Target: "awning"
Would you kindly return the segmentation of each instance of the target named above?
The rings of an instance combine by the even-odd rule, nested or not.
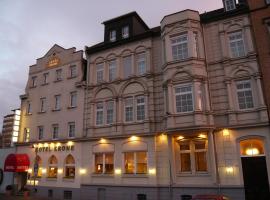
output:
[[[6,172],[24,172],[28,170],[30,164],[28,155],[26,154],[10,154],[6,157],[5,161],[4,170]]]

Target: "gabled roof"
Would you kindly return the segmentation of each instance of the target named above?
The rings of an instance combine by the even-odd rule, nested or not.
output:
[[[66,50],[66,49],[57,44],[54,44],[44,56],[44,57],[47,56],[48,56],[55,52],[59,52],[65,50]]]

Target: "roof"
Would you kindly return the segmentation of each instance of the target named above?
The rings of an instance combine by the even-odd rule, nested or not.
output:
[[[125,44],[129,43],[146,38],[151,37],[160,36],[161,32],[161,29],[159,25],[158,27],[157,27],[150,29],[142,34],[136,35],[132,37],[120,40],[113,42],[102,42],[92,46],[88,47],[86,46],[85,48],[86,54],[95,53],[104,50],[112,48]]]
[[[147,25],[138,14],[136,11],[134,11],[129,13],[113,18],[109,20],[107,20],[101,23],[105,25],[110,23],[118,21],[122,19],[130,17],[135,17],[146,29],[150,29],[149,28]]]
[[[224,8],[222,8],[208,12],[201,14],[200,13],[201,22],[204,23],[208,23],[216,21],[221,20],[228,18],[230,18],[237,15],[244,14],[249,12],[249,7],[247,5],[243,4],[238,4],[236,9],[229,11],[225,11]]]

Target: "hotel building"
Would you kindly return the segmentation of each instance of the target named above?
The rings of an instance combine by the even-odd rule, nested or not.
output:
[[[68,199],[123,199],[154,200],[181,199],[181,195],[210,194],[223,194],[233,199],[269,199],[269,125],[269,121],[262,91],[261,78],[249,15],[250,11],[245,1],[224,0],[224,8],[201,14],[192,10],[186,10],[168,15],[163,18],[159,27],[149,28],[135,11],[104,22],[104,42],[85,48],[87,67],[85,68],[81,50],[76,52],[74,48],[64,49],[56,45],[43,57],[37,60],[37,64],[30,67],[29,76],[25,95],[22,95],[20,134],[17,150],[18,154],[28,155],[29,159],[28,173],[17,172],[16,180],[19,186],[23,180],[37,189],[37,195]]]

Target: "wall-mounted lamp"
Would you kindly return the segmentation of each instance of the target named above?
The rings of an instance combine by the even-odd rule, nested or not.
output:
[[[229,136],[230,134],[228,129],[224,129],[222,130],[223,136]]]
[[[155,175],[156,173],[156,169],[154,168],[150,168],[148,171],[150,175]]]
[[[117,168],[119,169],[115,169],[115,174],[120,175],[121,173],[121,169]]]

